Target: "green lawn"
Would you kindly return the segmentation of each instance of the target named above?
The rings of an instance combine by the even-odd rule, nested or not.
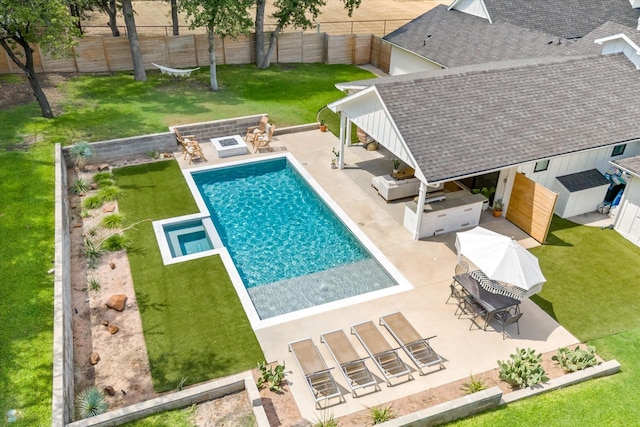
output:
[[[154,387],[157,392],[175,389],[184,377],[186,385],[192,384],[253,368],[264,359],[259,345],[220,257],[212,256],[165,266],[163,264],[151,222],[145,221],[126,233],[134,243],[128,254],[137,298],[140,309]],[[198,212],[176,161],[164,161],[145,165],[126,167],[115,171],[117,185],[125,191],[119,202],[120,211],[134,222],[146,219],[163,219]]]

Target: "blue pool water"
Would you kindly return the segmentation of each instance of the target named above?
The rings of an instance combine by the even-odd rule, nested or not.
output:
[[[395,285],[394,281],[320,198],[285,158],[280,158],[193,173],[193,179],[210,212],[212,220],[221,240],[228,250],[260,316],[264,318]]]
[[[195,253],[211,250],[213,247],[206,233],[201,220],[194,220],[196,221],[183,222],[176,224],[164,225],[164,232],[173,258],[188,255]]]

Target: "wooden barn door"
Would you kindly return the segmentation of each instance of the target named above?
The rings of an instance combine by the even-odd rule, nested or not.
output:
[[[514,183],[505,218],[526,232],[539,242],[544,244],[552,219],[558,194],[527,178],[521,173],[517,173],[515,177]]]

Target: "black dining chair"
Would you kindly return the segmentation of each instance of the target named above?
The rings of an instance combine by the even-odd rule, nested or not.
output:
[[[445,303],[448,303],[451,298],[454,298],[455,303],[459,305],[463,298],[467,296],[467,293],[458,282],[454,279],[450,285],[450,294]],[[455,276],[460,275],[468,272],[468,265],[463,261],[459,261],[455,268]]]
[[[519,321],[523,313],[517,310],[517,306],[515,309],[513,308],[500,311],[494,314],[494,319],[501,325],[503,337],[503,340],[506,339],[506,328],[511,325],[516,324],[518,336],[519,334]]]

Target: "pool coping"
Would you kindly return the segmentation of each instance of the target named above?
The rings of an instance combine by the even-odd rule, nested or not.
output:
[[[336,308],[381,298],[414,289],[414,287],[340,207],[312,176],[293,154],[287,152],[265,156],[255,159],[245,159],[181,170],[200,212],[194,215],[210,217],[207,206],[198,189],[192,174],[217,169],[284,158],[292,165],[305,181],[339,219],[359,241],[369,253],[395,281],[398,285],[387,288],[347,298],[342,299],[265,319],[260,318],[246,289],[238,271],[227,249],[223,246],[212,251],[218,254],[222,260],[251,325],[253,329],[257,330],[288,322],[320,313]],[[207,256],[215,254],[210,252]]]

